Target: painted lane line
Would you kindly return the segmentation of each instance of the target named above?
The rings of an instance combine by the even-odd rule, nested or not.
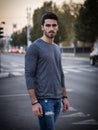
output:
[[[82,71],[75,69],[74,69],[67,69],[67,71],[76,72],[77,73]]]
[[[20,72],[11,72],[10,74],[15,76],[19,76],[24,75]]]
[[[69,111],[76,111],[78,110],[72,107],[71,108],[70,106]]]
[[[85,71],[92,72],[96,70],[89,68],[88,68],[80,68],[80,70]]]
[[[89,125],[87,124],[92,125],[98,125],[98,122],[94,119],[88,119],[90,120],[85,120],[77,122],[71,123],[76,125],[81,124],[85,124]]]
[[[29,94],[13,94],[9,95],[0,95],[0,98],[10,97],[14,97],[23,96],[29,96]]]
[[[73,92],[74,90],[70,88],[65,89],[68,91],[66,92]]]
[[[81,112],[76,112],[76,113],[65,115],[60,116],[63,118],[74,117],[87,117],[91,115],[89,114],[87,114],[87,115]]]
[[[69,72],[65,70],[64,69],[64,74],[67,74]]]

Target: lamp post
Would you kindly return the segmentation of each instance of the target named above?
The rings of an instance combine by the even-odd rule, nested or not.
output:
[[[1,28],[0,33],[0,34],[4,33],[2,31],[3,27],[2,29],[1,25],[6,23],[3,21],[1,22],[0,23],[0,30]],[[0,74],[1,72],[1,49],[0,51]],[[0,40],[3,36],[0,35]]]

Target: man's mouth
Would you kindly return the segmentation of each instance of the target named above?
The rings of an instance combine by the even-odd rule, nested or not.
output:
[[[50,31],[49,33],[56,33],[54,31]]]

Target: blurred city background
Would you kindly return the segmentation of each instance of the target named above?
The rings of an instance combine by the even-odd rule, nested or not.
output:
[[[61,112],[56,124],[56,130],[98,130],[98,61],[98,0],[0,0],[0,130],[39,130],[38,122],[37,118],[33,115],[30,101],[25,82],[24,69],[24,62],[25,57],[26,49],[34,40],[42,36],[41,25],[41,18],[44,13],[48,11],[51,11],[58,15],[59,19],[59,30],[57,35],[55,41],[61,48],[62,63],[65,76],[65,80],[68,96],[70,103],[70,108],[69,112],[63,113]]]
[[[31,1],[33,0],[25,1],[14,1],[10,0],[4,1],[6,0],[0,0],[0,46],[0,50],[7,51],[14,51],[18,52],[18,49],[24,49],[34,40],[42,35],[42,32],[40,26],[41,17],[45,12],[50,11],[51,11],[57,14],[60,20],[59,21],[59,31],[55,39],[55,42],[61,46],[68,47],[82,47],[82,50],[79,51],[83,51],[83,47],[87,47],[89,48],[85,50],[90,52],[90,49],[97,38],[98,35],[97,26],[98,17],[97,12],[97,1],[92,2],[94,1],[73,0],[68,0],[64,1],[64,0],[59,1],[55,0],[51,1],[40,1],[42,0],[36,1]],[[13,49],[14,50],[9,50],[9,49]]]

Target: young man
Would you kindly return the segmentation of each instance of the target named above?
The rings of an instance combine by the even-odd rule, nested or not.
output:
[[[57,118],[59,114],[61,107],[61,100],[63,105],[62,111],[65,112],[69,109],[69,104],[67,96],[66,91],[64,80],[64,76],[61,63],[61,54],[59,46],[54,43],[54,39],[57,33],[58,29],[58,18],[54,13],[48,12],[50,13],[46,13],[42,18],[42,23],[41,27],[43,32],[43,36],[35,41],[28,47],[27,52],[25,58],[25,73],[26,81],[28,92],[29,93],[32,105],[32,110],[34,114],[35,115],[39,117],[40,130],[55,130],[55,126],[54,125]]]

